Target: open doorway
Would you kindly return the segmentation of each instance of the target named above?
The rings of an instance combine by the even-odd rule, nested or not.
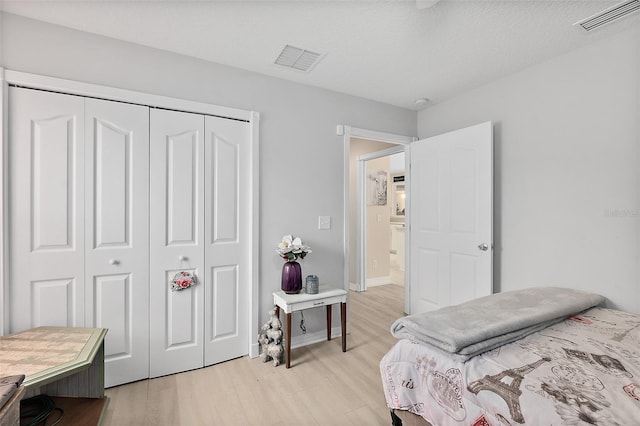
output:
[[[390,217],[390,250],[389,254],[390,262],[390,279],[391,283],[401,286],[405,286],[405,234],[406,226],[405,219],[406,215],[405,164],[405,152],[389,155],[390,170],[389,181]]]
[[[392,145],[385,149],[358,155],[356,160],[357,170],[356,208],[357,212],[354,228],[360,231],[357,244],[359,272],[354,290],[364,291],[373,286],[392,284],[404,286],[405,260],[404,255],[405,203],[404,173],[405,169],[404,150],[403,145]],[[353,140],[353,150],[358,152],[363,140]],[[365,145],[368,148],[381,146],[368,141]]]
[[[359,129],[340,125],[337,132],[344,137],[344,169],[345,173],[344,204],[345,208],[344,221],[345,225],[344,266],[344,276],[345,288],[350,288],[356,290],[363,288],[366,274],[361,271],[365,261],[363,250],[362,237],[363,231],[360,227],[359,218],[362,212],[358,198],[358,157],[364,154],[385,149],[397,148],[396,152],[402,152],[416,137],[405,136],[364,129]],[[405,278],[409,271],[408,265],[405,265]],[[407,299],[406,294],[407,286],[405,286],[405,308]]]

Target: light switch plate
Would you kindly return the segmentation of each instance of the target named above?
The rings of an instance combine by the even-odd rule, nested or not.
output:
[[[318,219],[318,229],[330,229],[331,227],[331,217],[329,216],[319,216]]]

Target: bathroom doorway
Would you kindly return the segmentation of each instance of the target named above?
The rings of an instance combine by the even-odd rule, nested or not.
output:
[[[404,286],[405,260],[405,202],[406,194],[404,180],[404,147],[400,145],[392,145],[384,149],[358,155],[356,165],[356,196],[357,211],[355,226],[358,230],[357,252],[359,257],[356,285],[354,289],[358,291],[366,291],[369,287],[390,284]],[[358,146],[357,140],[353,148]]]

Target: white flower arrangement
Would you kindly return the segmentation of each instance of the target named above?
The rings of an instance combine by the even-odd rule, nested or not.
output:
[[[312,251],[309,246],[305,245],[299,237],[294,238],[292,235],[285,235],[282,239],[277,248],[276,251],[278,255],[287,261],[295,261],[299,258],[303,260],[306,255]]]

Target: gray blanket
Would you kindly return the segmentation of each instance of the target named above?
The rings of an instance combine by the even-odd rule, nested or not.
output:
[[[551,287],[538,287],[500,293],[476,299],[457,305],[445,307],[438,310],[404,317],[395,321],[391,328],[392,335],[399,339],[404,338],[433,345],[463,360],[513,341],[565,319],[570,316],[604,302],[604,296],[571,289]]]

